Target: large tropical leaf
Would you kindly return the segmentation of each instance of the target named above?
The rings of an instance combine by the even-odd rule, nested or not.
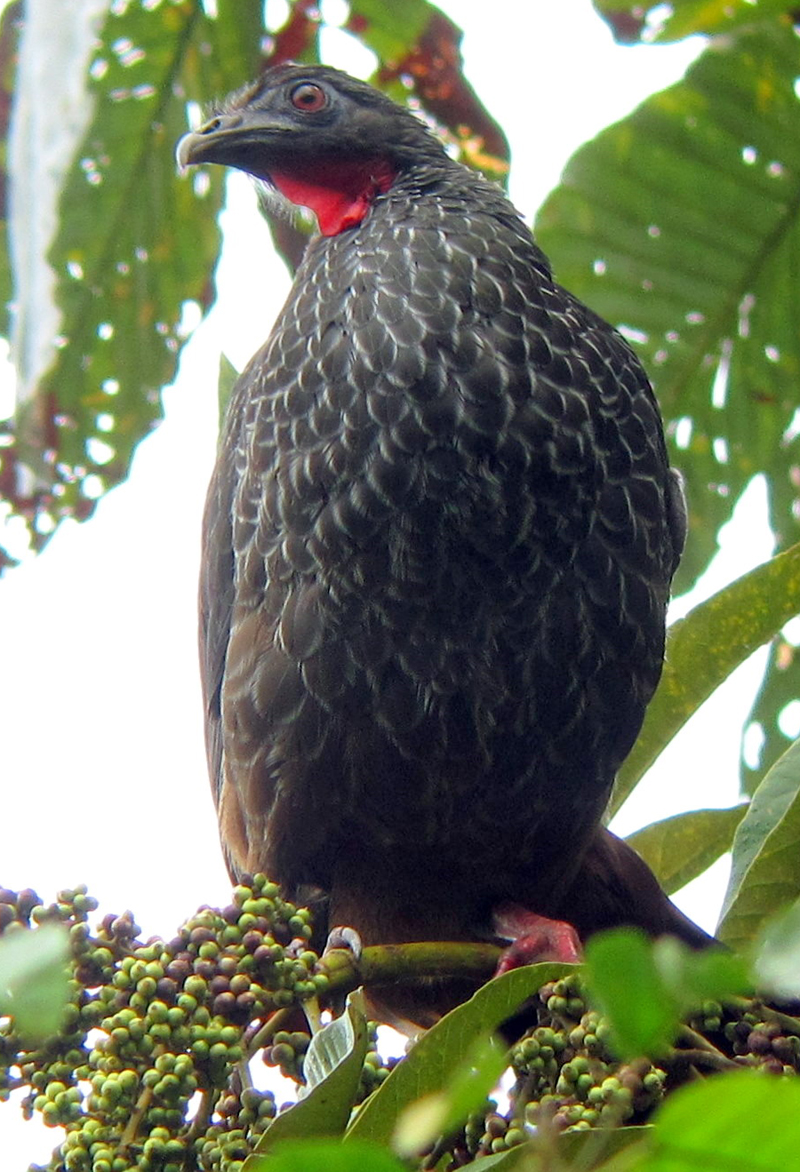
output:
[[[536,223],[538,240],[554,262],[559,279],[615,324],[628,328],[653,379],[667,420],[675,459],[687,477],[690,508],[690,538],[679,578],[679,590],[693,582],[716,549],[716,533],[754,473],[761,471],[768,477],[772,524],[783,546],[796,536],[794,469],[798,459],[798,437],[788,432],[796,409],[800,361],[797,272],[800,267],[800,108],[794,88],[798,69],[797,38],[787,17],[762,20],[710,45],[680,83],[648,99],[630,117],[608,129],[572,157],[560,185],[544,204]]]
[[[755,473],[763,473],[767,481],[771,524],[782,548],[797,538],[796,475],[800,437],[794,427],[800,359],[798,270],[800,266],[800,105],[796,97],[797,39],[790,18],[773,5],[686,4],[671,5],[672,15],[696,21],[687,31],[726,29],[728,35],[713,41],[680,83],[649,99],[627,119],[604,132],[572,157],[560,186],[546,202],[537,222],[537,236],[555,264],[558,277],[612,322],[627,328],[652,376],[666,417],[673,458],[686,475],[690,511],[689,542],[677,580],[678,592],[693,583],[716,549],[717,533]],[[795,695],[789,672],[771,671],[754,716],[764,728],[765,744],[758,772],[745,778],[749,791],[786,744],[778,729],[778,713]],[[624,773],[630,779],[657,716],[655,710]],[[690,676],[708,673],[706,654],[684,667]],[[616,6],[616,13],[634,11],[634,6]]]

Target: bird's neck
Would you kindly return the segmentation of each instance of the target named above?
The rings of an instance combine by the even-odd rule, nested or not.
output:
[[[378,195],[387,192],[396,177],[396,170],[386,158],[373,158],[364,160],[327,160],[293,168],[291,172],[270,170],[270,179],[279,192],[293,204],[311,209],[315,213],[322,235],[333,236],[360,223]]]

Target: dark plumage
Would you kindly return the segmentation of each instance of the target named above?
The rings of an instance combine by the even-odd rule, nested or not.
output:
[[[491,932],[492,908],[509,899],[543,914],[575,917],[585,935],[606,919],[637,921],[636,881],[603,880],[628,866],[598,827],[617,769],[631,747],[661,672],[667,595],[685,537],[682,494],[668,463],[657,404],[638,360],[619,334],[553,281],[548,262],[502,191],[453,160],[417,118],[370,87],[328,67],[278,66],[225,102],[218,114],[179,145],[181,163],[218,162],[242,168],[317,211],[322,233],[313,238],[270,338],[240,377],[232,398],[206,508],[201,595],[201,644],[210,770],[230,872],[266,870],[294,894],[318,887],[330,896],[332,921],[354,925],[366,941],[473,938]],[[674,923],[663,909],[638,916],[646,928]]]

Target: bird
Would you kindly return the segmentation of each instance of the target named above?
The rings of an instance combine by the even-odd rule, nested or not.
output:
[[[328,66],[288,63],[275,66],[212,108],[205,122],[177,144],[179,166],[213,163],[241,169],[276,198],[314,212],[317,224],[278,321],[233,388],[205,508],[200,596],[200,649],[209,768],[225,857],[232,877],[264,870],[293,898],[318,898],[330,924],[350,925],[367,944],[497,938],[498,924],[561,917],[584,939],[599,928],[629,922],[655,935],[669,929],[699,948],[709,940],[668,901],[644,863],[602,821],[617,770],[633,745],[662,670],[667,602],[686,535],[686,507],[678,475],[669,463],[659,409],[647,376],[627,340],[556,282],[547,259],[501,188],[457,161],[417,115],[370,85]]]

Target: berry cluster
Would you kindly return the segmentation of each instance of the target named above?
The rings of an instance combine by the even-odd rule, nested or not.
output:
[[[752,999],[739,999],[724,1006],[708,1001],[688,1023],[676,1045],[656,1064],[644,1059],[623,1063],[614,1055],[610,1025],[588,1005],[579,973],[541,987],[534,1009],[536,1023],[512,1046],[510,1060],[516,1080],[510,1091],[508,1107],[502,1114],[492,1100],[470,1117],[453,1150],[452,1168],[465,1166],[479,1156],[497,1154],[524,1142],[535,1128],[547,1127],[559,1132],[642,1123],[671,1088],[715,1070],[755,1064],[777,1074],[796,1075],[800,1072],[800,1021]]]
[[[189,1166],[222,1172],[236,1172],[275,1112],[274,1098],[249,1086],[247,1061],[261,1048],[260,1029],[284,1010],[323,990],[328,978],[314,972],[319,958],[309,948],[310,914],[281,899],[277,887],[260,875],[234,889],[232,903],[224,909],[201,908],[170,942],[155,938],[143,943],[131,915],[107,916],[93,935],[87,917],[98,905],[82,888],[61,892],[56,902],[45,907],[34,892],[0,891],[0,924],[6,933],[57,920],[68,928],[74,965],[67,1010],[59,1035],[32,1049],[14,1034],[10,1020],[0,1026],[0,1096],[7,1098],[14,1088],[30,1088],[22,1103],[27,1117],[38,1111],[48,1125],[63,1127],[67,1133],[47,1168],[53,1172],[122,1172],[126,1170],[177,1172]]]
[[[260,874],[236,887],[229,907],[200,909],[171,940],[143,940],[131,914],[105,917],[94,932],[88,920],[97,905],[84,888],[61,892],[55,902],[45,906],[34,892],[0,890],[0,933],[28,931],[53,920],[66,925],[73,958],[69,1002],[59,1034],[36,1046],[14,1033],[13,1019],[0,1018],[0,1100],[21,1092],[23,1112],[65,1132],[44,1172],[237,1172],[276,1113],[274,1096],[252,1085],[251,1066],[256,1059],[300,1085],[311,1034],[301,1004],[332,988],[312,949],[310,913],[282,899],[277,886]],[[523,1142],[534,1129],[581,1130],[642,1122],[674,1085],[717,1069],[751,1064],[782,1075],[800,1073],[800,1021],[754,999],[704,1003],[687,1022],[676,1045],[655,1064],[643,1059],[622,1064],[613,1053],[609,1024],[588,1004],[579,973],[543,986],[531,1010],[532,1025],[511,1047],[510,1066],[515,1080],[505,1110],[491,1099],[470,1116],[461,1134],[437,1148],[437,1159],[450,1149],[450,1169],[467,1165],[479,1156],[498,1154]],[[385,1080],[395,1062],[379,1055],[376,1023],[369,1023],[369,1044],[355,1103],[360,1103]]]

